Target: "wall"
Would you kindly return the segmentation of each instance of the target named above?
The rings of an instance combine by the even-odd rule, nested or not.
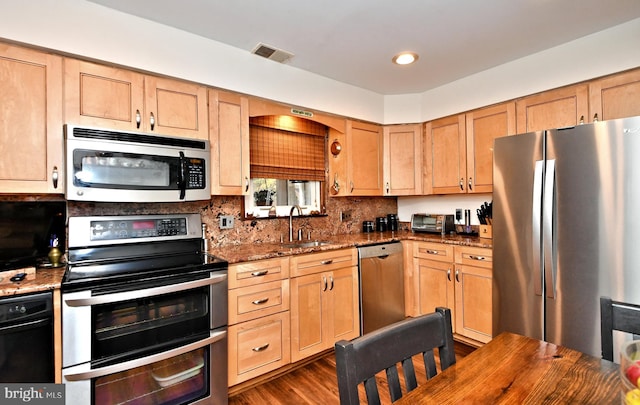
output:
[[[37,1],[14,1],[3,5],[0,15],[0,38],[16,41],[186,79],[217,87],[258,96],[307,108],[385,124],[421,122],[591,78],[640,66],[640,49],[637,45],[640,34],[640,19],[635,20],[480,73],[420,94],[385,96],[299,70],[290,66],[276,63],[214,41],[119,12],[82,0],[41,0]]]

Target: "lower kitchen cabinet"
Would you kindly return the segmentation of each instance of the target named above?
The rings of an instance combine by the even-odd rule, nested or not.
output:
[[[452,324],[455,335],[459,338],[485,343],[492,339],[492,260],[491,249],[426,242],[415,242],[411,243],[413,250],[412,266],[407,267],[408,274],[406,279],[410,281],[405,291],[409,296],[408,315],[415,316],[432,312],[439,306],[450,308],[452,313]]]
[[[277,258],[229,265],[228,354],[228,385],[232,386],[281,367],[290,363],[289,262],[289,258]]]
[[[336,341],[343,339],[349,340],[359,336],[359,296],[357,258],[357,250],[353,248],[294,256],[291,259],[291,360],[294,362],[333,347]]]
[[[290,363],[290,346],[289,342],[290,328],[289,312],[282,312],[229,326],[228,331],[229,360],[228,369],[229,387],[281,367]]]

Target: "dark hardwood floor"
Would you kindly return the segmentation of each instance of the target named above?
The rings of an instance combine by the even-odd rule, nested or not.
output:
[[[233,395],[229,399],[229,405],[245,405],[268,404],[272,405],[307,404],[321,404],[326,405],[339,404],[339,396],[335,368],[335,354],[330,353],[314,362],[292,371],[275,379]],[[377,378],[382,405],[391,404],[386,384],[386,378],[382,372]],[[418,384],[423,383],[426,379],[423,362],[419,361],[420,355],[413,359],[418,377]],[[474,348],[455,341],[456,358],[460,359],[474,350]],[[361,403],[366,404],[364,389],[361,383],[360,390]]]

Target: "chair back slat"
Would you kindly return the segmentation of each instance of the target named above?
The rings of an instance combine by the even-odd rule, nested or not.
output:
[[[601,339],[602,357],[607,360],[614,361],[613,344],[613,330],[640,335],[640,305],[636,305],[612,300],[608,297],[600,297],[601,326]]]
[[[359,404],[358,385],[364,382],[367,400],[370,405],[378,405],[380,401],[375,375],[385,369],[392,402],[403,396],[397,368],[398,363],[402,364],[406,390],[411,390],[418,386],[414,366],[410,358],[419,353],[423,354],[427,378],[431,378],[437,374],[433,348],[438,348],[441,371],[455,363],[455,358],[450,309],[437,307],[434,313],[404,320],[382,328],[350,341],[342,340],[335,344],[336,366],[341,405],[352,405]]]

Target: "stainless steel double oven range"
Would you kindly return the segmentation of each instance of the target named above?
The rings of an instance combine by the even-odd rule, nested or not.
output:
[[[227,262],[202,252],[201,223],[200,214],[172,214],[165,215],[96,217],[69,217],[68,267],[62,284],[63,380],[66,386],[67,404],[227,404]]]

